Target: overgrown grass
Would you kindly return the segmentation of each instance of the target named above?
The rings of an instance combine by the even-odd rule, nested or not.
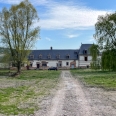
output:
[[[9,77],[11,78],[1,78],[0,81],[0,114],[11,115],[16,115],[21,114],[27,116],[31,114],[34,114],[34,111],[38,110],[41,106],[39,106],[40,101],[45,97],[50,94],[51,90],[52,89],[56,87],[59,80],[60,72],[61,71],[46,71],[31,70],[27,71],[23,71],[20,76],[19,76],[15,78]]]
[[[71,73],[76,77],[80,79],[82,79],[80,80],[86,84],[86,85],[94,87],[99,87],[103,88],[107,90],[116,90],[116,72],[102,71],[97,71],[88,69],[84,70],[86,69],[80,69],[76,70],[71,70]]]
[[[16,70],[3,69],[0,69],[0,76],[6,76],[6,77],[16,72]]]
[[[8,76],[9,72],[9,70],[0,70],[0,76]]]

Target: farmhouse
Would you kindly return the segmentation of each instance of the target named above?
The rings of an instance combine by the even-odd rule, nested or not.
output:
[[[58,69],[62,69],[79,68],[89,68],[90,66],[91,61],[92,63],[92,56],[90,54],[89,48],[93,45],[91,44],[81,44],[80,48],[78,49],[53,49],[52,47],[48,50],[32,50],[28,57],[28,60],[30,64],[29,64],[30,69],[48,69],[50,67],[57,67]],[[4,63],[0,62],[0,68],[15,68],[13,64],[11,62],[9,66],[9,63]],[[0,58],[4,56],[3,51],[0,51]],[[27,65],[27,63],[23,65],[25,66],[23,67],[21,67],[25,69]],[[100,54],[98,57],[99,58],[101,58]]]
[[[78,49],[71,49],[63,50],[61,49],[57,50],[52,48],[52,47],[48,50],[32,50],[32,51],[28,57],[28,59],[30,63],[30,67],[33,68],[44,69],[48,69],[50,67],[57,67],[62,69],[77,68],[89,68],[90,64],[92,60],[92,56],[90,54],[89,48],[90,48],[92,44],[81,44],[81,47]]]

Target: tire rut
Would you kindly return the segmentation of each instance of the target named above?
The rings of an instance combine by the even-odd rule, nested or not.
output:
[[[62,71],[62,80],[60,88],[56,94],[52,102],[52,104],[50,110],[47,115],[48,116],[94,116],[91,113],[91,109],[84,95],[84,93],[79,83],[76,81],[75,80],[72,76],[69,71]]]

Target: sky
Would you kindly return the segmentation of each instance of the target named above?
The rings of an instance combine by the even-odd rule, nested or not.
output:
[[[80,49],[78,48],[82,45],[80,44],[89,44],[96,43],[96,42],[93,36],[95,33],[95,24],[97,21],[99,15],[104,15],[107,13],[111,13],[115,12],[116,6],[116,0],[29,0],[33,5],[36,9],[39,17],[39,22],[35,23],[37,24],[35,25],[40,27],[40,38],[39,36],[33,48],[34,49],[50,49],[51,45],[53,48],[54,49]],[[0,12],[4,6],[8,8],[12,6],[11,5],[20,3],[23,0],[0,0]]]

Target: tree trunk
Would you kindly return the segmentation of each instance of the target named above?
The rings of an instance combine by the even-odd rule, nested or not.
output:
[[[21,71],[21,61],[18,61],[17,64],[17,73],[20,73]]]

